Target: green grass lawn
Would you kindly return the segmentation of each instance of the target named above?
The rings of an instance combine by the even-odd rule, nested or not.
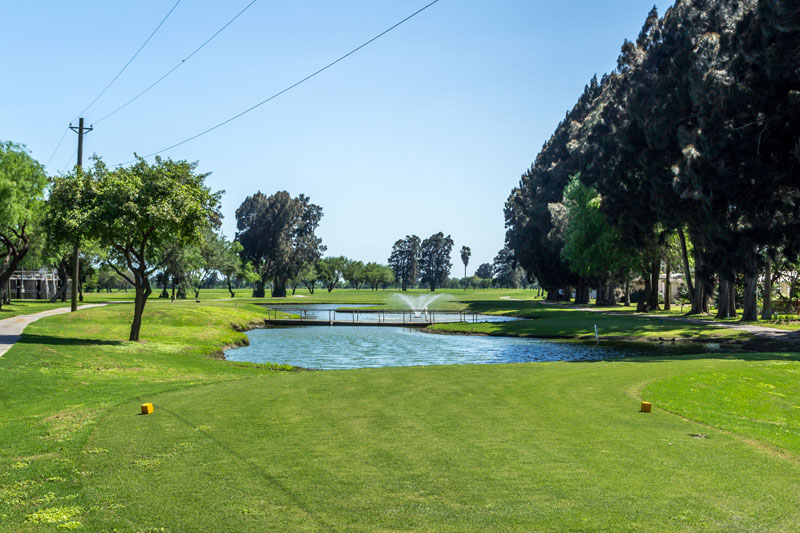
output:
[[[675,376],[655,382],[646,389],[645,396],[661,407],[677,414],[738,434],[749,435],[761,442],[765,442],[800,456],[800,366],[797,359],[774,358],[771,353],[759,357],[755,356],[745,364]]]
[[[0,311],[0,320],[26,314],[32,314],[62,307],[69,306],[69,302],[65,303],[60,302],[52,304],[45,300],[12,300],[11,304],[3,305]]]
[[[41,320],[28,327],[22,340],[0,359],[0,530],[172,531],[403,530],[607,530],[611,531],[718,530],[792,531],[800,528],[800,459],[797,384],[799,359],[779,354],[694,356],[616,360],[612,362],[450,366],[291,373],[270,371],[263,365],[231,363],[208,356],[244,340],[234,329],[264,319],[262,307],[234,302],[156,304],[147,307],[141,343],[126,343],[130,306],[109,306]],[[654,413],[638,413],[640,398],[654,401]],[[142,401],[154,402],[154,415],[137,414]]]
[[[433,326],[432,330],[441,332],[474,333],[491,335],[524,336],[551,338],[576,338],[594,339],[594,328],[597,324],[599,337],[603,339],[684,340],[740,340],[751,338],[749,333],[739,330],[707,324],[697,324],[654,317],[633,317],[624,313],[611,314],[577,310],[569,307],[548,305],[538,302],[503,301],[468,301],[469,309],[478,312],[526,317],[526,320],[499,323],[457,324],[441,324]]]

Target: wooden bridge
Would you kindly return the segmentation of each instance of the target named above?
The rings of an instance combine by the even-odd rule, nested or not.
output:
[[[423,328],[435,323],[457,323],[478,322],[478,314],[464,311],[432,311],[416,313],[408,310],[368,310],[328,310],[327,318],[312,315],[309,319],[307,310],[296,310],[301,318],[289,318],[285,316],[289,310],[280,312],[273,309],[268,309],[268,317],[266,321],[267,325],[284,326],[352,326]],[[362,315],[369,318],[362,320]]]

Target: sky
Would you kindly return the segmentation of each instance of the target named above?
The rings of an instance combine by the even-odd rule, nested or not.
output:
[[[314,78],[212,132],[165,152],[161,156],[196,161],[211,190],[223,190],[223,230],[231,239],[236,233],[235,210],[248,195],[286,190],[294,196],[304,194],[324,209],[319,231],[329,255],[386,263],[394,241],[414,233],[423,239],[440,231],[454,239],[452,276],[464,274],[458,249],[465,245],[473,250],[467,273],[492,260],[505,241],[503,209],[506,198],[593,75],[612,71],[624,39],[635,39],[653,3],[640,0],[569,1],[519,0],[440,0],[433,6]],[[168,147],[227,119],[291,85],[368,40],[427,4],[430,0],[257,1],[219,35],[141,98],[99,123],[85,137],[84,158],[95,154],[112,166]],[[0,67],[5,76],[0,88],[0,139],[24,144],[53,176],[75,163],[77,136],[69,130],[55,150],[68,125],[109,84],[175,4],[175,0],[6,2],[0,2]],[[105,116],[177,65],[253,0],[181,0],[143,49],[105,93],[83,115],[89,125]],[[672,2],[654,2],[661,14]]]

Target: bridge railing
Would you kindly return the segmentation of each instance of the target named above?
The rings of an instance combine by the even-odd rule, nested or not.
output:
[[[368,323],[407,324],[460,323],[478,322],[478,313],[460,310],[448,311],[435,310],[423,311],[414,311],[406,309],[394,310],[312,310],[309,319],[309,310],[285,308],[279,312],[300,315],[299,321],[319,322],[326,321],[331,324],[335,322]],[[279,320],[278,310],[268,309],[268,320]]]

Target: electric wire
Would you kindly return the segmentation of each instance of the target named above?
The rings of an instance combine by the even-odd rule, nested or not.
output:
[[[300,85],[320,74],[380,38],[440,1],[434,0],[375,36],[333,61],[309,75],[233,116],[209,128],[172,145],[143,156],[144,160],[177,147],[213,131],[237,119]],[[125,165],[136,161],[136,159],[120,163],[120,165]]]
[[[45,166],[49,166],[59,149],[66,135],[69,130],[68,126],[62,134],[62,135]]]
[[[74,151],[70,157],[67,161],[65,165],[61,168],[59,172],[62,174],[69,168],[70,164],[71,161],[75,160],[78,150],[77,146]]]
[[[105,93],[116,81],[139,54],[145,47],[175,9],[180,4],[181,0],[177,0],[170,10],[163,18],[156,28],[152,31],[145,41],[121,69],[98,95],[77,115],[76,119],[84,115]]]
[[[204,47],[221,33],[241,15],[254,4],[258,0],[253,0],[248,4],[232,18],[220,28],[210,37],[198,47],[163,75],[150,85],[130,99],[112,111],[93,122],[93,124],[98,124],[108,118],[120,111],[135,101],[153,88],[179,68],[187,61]]]

